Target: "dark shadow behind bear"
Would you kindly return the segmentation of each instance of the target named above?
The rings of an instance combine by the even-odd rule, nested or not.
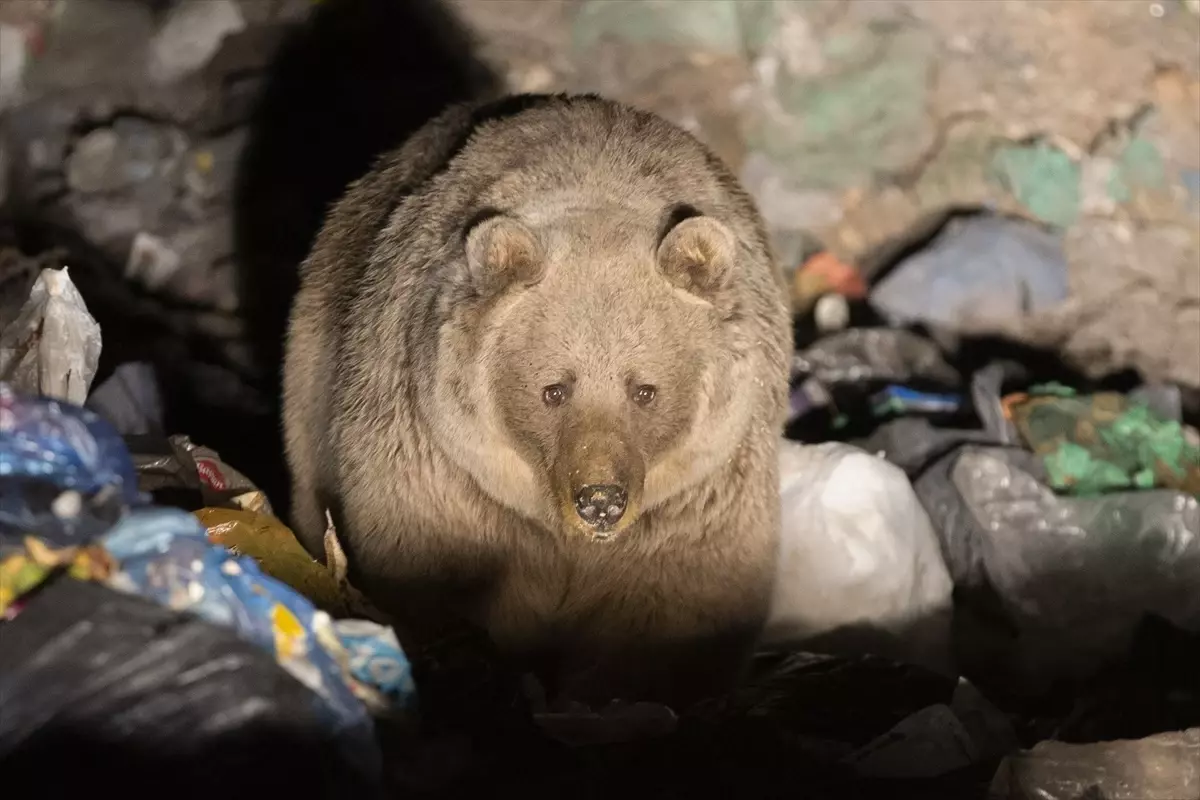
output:
[[[319,5],[306,25],[282,46],[253,119],[235,190],[235,245],[239,267],[239,288],[254,352],[261,367],[262,390],[270,403],[269,419],[254,426],[253,442],[240,435],[245,428],[205,439],[267,491],[280,514],[285,516],[289,499],[279,419],[283,347],[290,304],[298,284],[298,268],[319,231],[327,208],[340,197],[347,185],[365,173],[378,156],[396,146],[449,104],[497,94],[502,83],[473,53],[469,35],[441,0],[340,0]]]

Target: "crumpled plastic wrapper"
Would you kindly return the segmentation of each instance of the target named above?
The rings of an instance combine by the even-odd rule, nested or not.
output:
[[[138,480],[122,440],[107,422],[94,413],[79,407],[52,401],[33,401],[17,393],[11,386],[0,384],[0,476],[10,479],[21,478],[51,483],[60,490],[73,490],[86,497],[108,491],[118,496],[127,505],[143,504],[146,499],[138,489]]]
[[[393,630],[385,625],[386,618],[349,584],[346,574],[346,560],[332,526],[325,536],[326,564],[315,561],[299,543],[290,529],[275,517],[243,509],[205,508],[194,513],[206,530],[210,543],[219,545],[235,555],[251,557],[265,574],[289,586],[323,611],[338,617],[331,623],[345,652],[338,655],[343,669],[354,677],[349,687],[375,716],[389,716],[412,707],[415,692],[410,667]]]
[[[351,586],[346,575],[346,560],[331,524],[325,536],[325,565],[313,559],[286,525],[275,517],[245,509],[207,507],[194,512],[207,530],[210,542],[225,547],[236,554],[253,557],[265,573],[286,584],[335,617],[357,617],[383,622],[387,619],[359,592]]]
[[[997,772],[989,789],[987,800],[1084,800],[1088,798],[1111,800],[1171,800],[1200,797],[1200,727],[1186,730],[1167,732],[1138,740],[1125,740],[1078,744],[1055,741],[1042,741],[1032,749],[1016,752],[1006,758]]]
[[[28,299],[14,320],[6,324],[0,335],[0,379],[22,392],[41,395],[82,405],[96,372],[101,350],[101,335],[99,326],[88,311],[82,297],[64,269],[43,269],[34,283]]]
[[[803,375],[813,377],[825,385],[848,383],[854,384],[875,381],[904,384],[917,377],[952,386],[960,383],[960,376],[946,361],[936,344],[910,331],[884,328],[856,328],[826,337],[793,357],[792,376]]]
[[[200,506],[192,505],[189,510],[201,507],[238,508],[261,514],[274,515],[268,498],[243,474],[222,460],[216,450],[195,444],[185,435],[175,435],[164,439],[152,436],[131,436],[126,439],[138,476],[141,490],[155,494],[165,490],[182,490],[199,496]]]
[[[352,691],[376,717],[394,716],[398,711],[413,710],[416,691],[410,665],[401,648],[394,630],[379,623],[360,619],[333,620],[333,626],[346,657],[343,667],[353,678],[349,684]]]

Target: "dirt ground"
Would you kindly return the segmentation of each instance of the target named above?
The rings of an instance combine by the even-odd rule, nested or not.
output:
[[[328,0],[216,0],[191,4],[139,0],[6,0],[0,7],[6,46],[0,77],[0,110],[7,110],[0,143],[0,201],[77,230],[129,276],[213,312],[195,322],[207,335],[231,341],[245,333],[223,315],[251,299],[237,277],[249,260],[238,228],[293,227],[303,232],[286,258],[300,255],[326,201],[370,159],[340,153],[383,149],[444,102],[490,91],[598,91],[659,112],[697,133],[736,169],[760,203],[785,266],[818,245],[857,259],[947,209],[984,207],[1024,214],[1063,231],[1071,297],[1061,307],[1000,327],[1063,347],[1096,373],[1135,364],[1149,376],[1200,386],[1200,13],[1194,0],[419,0],[367,13],[372,23],[334,23],[295,84],[310,85],[309,110],[290,108],[291,125],[308,129],[310,144],[265,148],[290,167],[269,180],[311,184],[275,189],[276,217],[239,221],[237,185],[246,160],[246,122],[263,116],[257,94],[277,67],[275,53],[312,10],[336,16],[335,6],[384,6]],[[116,137],[133,160],[161,178],[133,190],[120,178],[95,172],[113,136],[85,136],[127,116]],[[344,113],[367,132],[350,144],[323,131]],[[250,358],[231,345],[222,370],[237,373]],[[299,213],[293,196],[320,196]],[[297,170],[328,173],[323,179],[294,177]]]
[[[696,132],[736,168],[759,201],[786,262],[808,234],[844,257],[857,257],[909,228],[925,215],[961,205],[1012,210],[1065,228],[1071,297],[1065,308],[1020,326],[1029,337],[1062,342],[1096,372],[1135,364],[1156,376],[1200,385],[1200,20],[1195,3],[1132,0],[650,0],[456,0],[455,6],[482,41],[482,51],[514,88],[530,91],[563,88],[603,92],[654,109]]]

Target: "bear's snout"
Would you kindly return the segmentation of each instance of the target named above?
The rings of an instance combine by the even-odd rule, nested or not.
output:
[[[589,485],[581,488],[576,494],[575,505],[577,513],[584,522],[599,532],[604,532],[619,522],[626,509],[628,497],[627,491],[619,485]]]
[[[635,523],[639,519],[645,469],[641,455],[631,443],[633,436],[626,421],[616,414],[591,411],[568,420],[559,438],[559,447],[553,462],[553,489],[561,520],[565,528],[593,540],[610,540]]]

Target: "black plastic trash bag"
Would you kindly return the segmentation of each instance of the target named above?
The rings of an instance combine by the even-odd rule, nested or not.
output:
[[[194,616],[176,613],[136,596],[118,593],[96,583],[57,579],[34,594],[16,618],[0,625],[0,783],[15,797],[61,797],[105,793],[125,798],[247,798],[373,798],[379,787],[345,760],[312,699],[311,691],[284,671],[268,652]]]
[[[1152,613],[1185,630],[1200,631],[1200,504],[1195,497],[1171,490],[1120,491],[1093,497],[1063,497],[1048,487],[1043,460],[1019,445],[1020,438],[1000,406],[1002,385],[1019,371],[998,363],[974,375],[971,390],[975,410],[984,425],[982,430],[938,429],[919,419],[892,420],[861,445],[881,452],[906,470],[941,539],[943,556],[964,605],[985,604],[1003,620],[1010,638],[1002,649],[1006,664],[990,664],[1014,676],[1048,682],[1057,677],[1081,677],[1098,669],[1105,659],[1124,655],[1141,619]]]
[[[936,527],[943,534],[943,554],[959,588],[990,588],[1019,633],[1017,673],[1046,676],[1082,674],[1126,649],[1139,621],[1151,612],[1186,630],[1200,631],[1200,503],[1192,496],[1165,490],[1115,493],[1092,498],[1059,497],[1039,479],[1040,465],[1032,454],[1014,448],[969,446],[950,453],[917,480],[914,486]]]
[[[876,426],[882,413],[880,406],[882,395],[898,391],[920,396],[922,392],[953,392],[963,385],[959,372],[947,362],[936,343],[912,331],[886,328],[853,328],[823,338],[796,354],[793,360],[790,416],[787,431],[788,438],[812,442],[865,434]],[[958,417],[957,402],[951,401],[951,409],[931,412],[933,418],[948,421]],[[924,396],[926,400],[952,398]]]

